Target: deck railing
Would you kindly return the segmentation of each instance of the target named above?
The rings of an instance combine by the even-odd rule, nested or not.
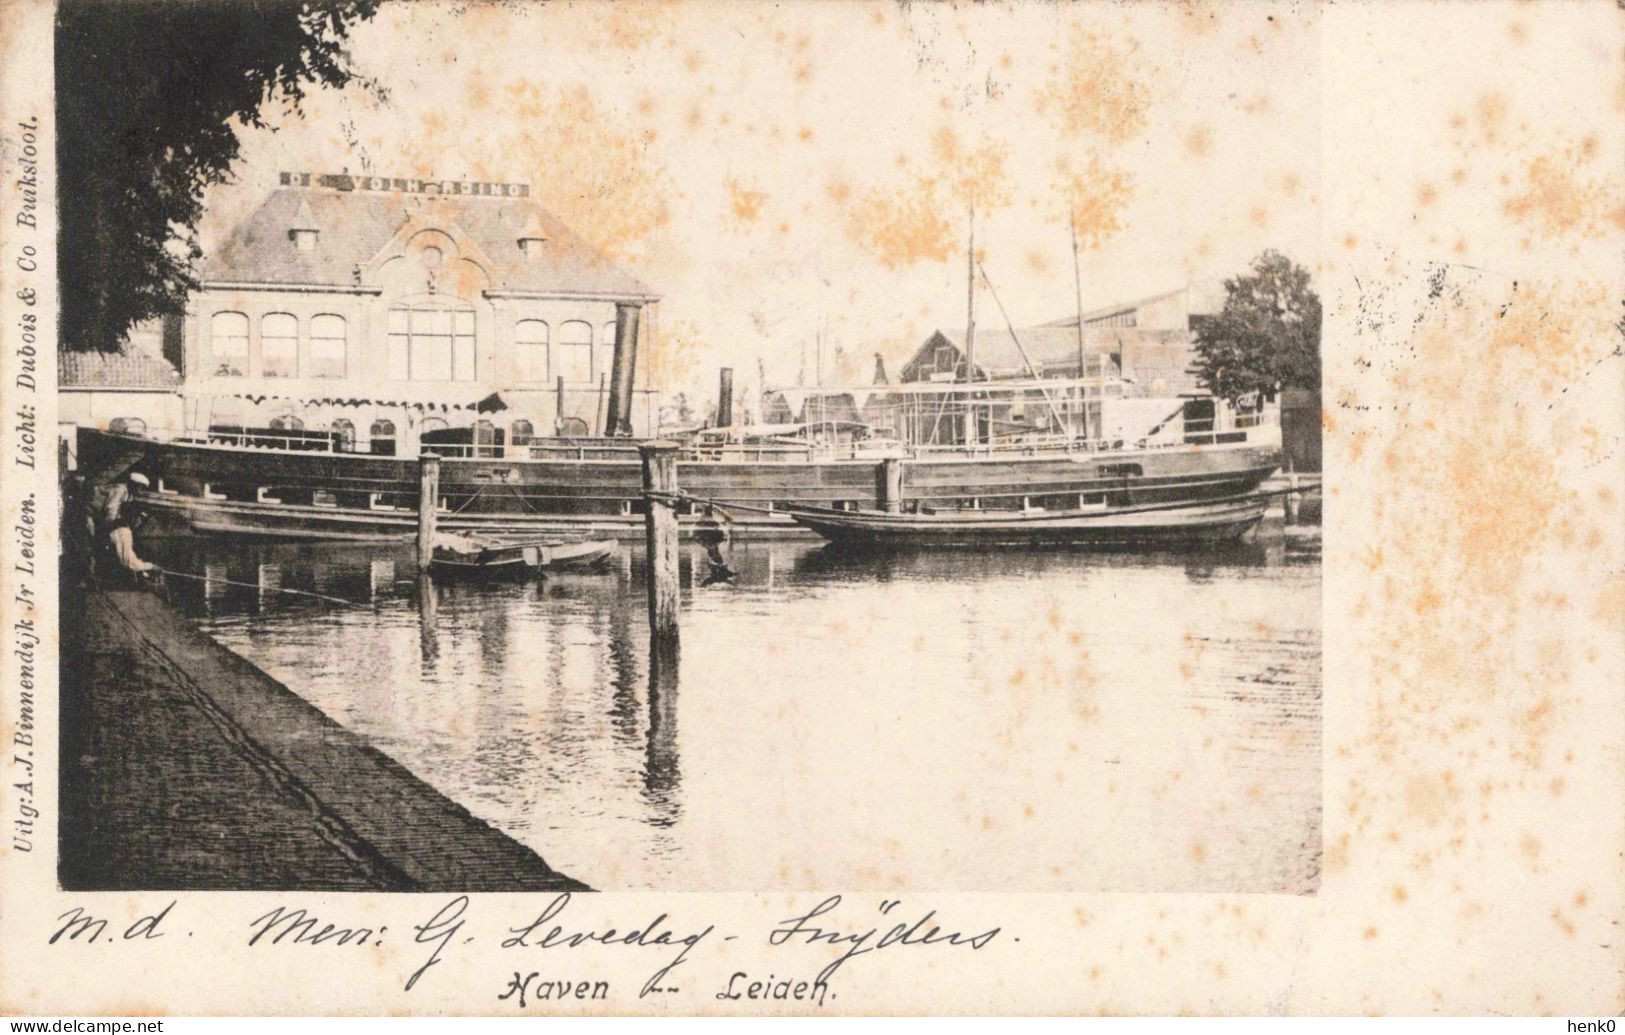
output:
[[[833,443],[686,443],[678,457],[685,462],[811,463],[850,460],[877,460],[889,456],[924,460],[952,456],[991,458],[1057,454],[1073,455],[1218,444],[1240,444],[1252,439],[1255,429],[1275,426],[1268,413],[1239,414],[1224,427],[1213,419],[1172,422],[1155,436],[1143,438],[1082,438],[1048,434],[1033,434],[982,443],[907,444],[888,439]],[[622,439],[547,437],[520,443],[424,443],[421,452],[459,460],[615,462],[636,459],[638,440]],[[398,440],[351,438],[330,432],[302,430],[218,428],[177,434],[151,429],[142,436],[153,440],[275,450],[366,456],[399,456],[395,451],[374,453],[374,442],[395,444]]]

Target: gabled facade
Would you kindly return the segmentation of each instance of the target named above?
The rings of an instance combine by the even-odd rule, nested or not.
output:
[[[559,433],[585,435],[617,430],[652,435],[657,408],[650,393],[631,391],[637,351],[650,335],[644,311],[658,299],[648,287],[612,263],[532,201],[523,184],[462,183],[285,173],[280,184],[203,264],[201,288],[190,301],[184,323],[181,367],[189,427],[266,426],[339,429],[364,450],[373,437],[409,449],[420,432],[485,420],[510,441]]]

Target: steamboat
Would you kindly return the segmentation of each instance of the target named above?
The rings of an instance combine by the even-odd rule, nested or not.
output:
[[[1096,525],[1121,512],[1128,526],[1159,540],[1241,535],[1262,516],[1263,501],[1255,492],[1280,463],[1280,425],[1270,402],[1241,409],[1212,398],[1124,399],[1122,382],[1099,376],[1066,380],[928,383],[804,391],[803,422],[699,429],[680,436],[680,522],[687,532],[720,512],[736,536],[811,536],[815,530],[795,518],[802,511],[998,516],[1039,511],[1088,513]],[[373,455],[342,436],[274,428],[216,428],[168,436],[85,428],[77,431],[79,464],[91,470],[138,470],[149,479],[136,501],[152,521],[149,534],[217,535],[296,540],[406,541],[416,533],[421,457]],[[643,535],[645,506],[638,441],[619,437],[547,437],[513,444],[473,429],[423,438],[420,453],[438,458],[437,526],[444,531],[504,538],[576,535],[633,539]],[[1116,402],[1158,416],[1129,429],[1110,419]]]

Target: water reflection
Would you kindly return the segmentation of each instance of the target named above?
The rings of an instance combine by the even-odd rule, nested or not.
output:
[[[434,663],[438,657],[438,586],[426,571],[419,574],[416,581],[416,595],[419,624],[420,655],[425,676],[434,672]]]
[[[676,641],[651,636],[649,652],[649,686],[647,746],[644,770],[644,786],[651,809],[651,822],[658,826],[671,827],[680,815],[678,750],[676,737],[679,663],[679,647]]]
[[[731,543],[723,554],[734,580],[704,585],[713,560],[701,547],[683,550],[683,651],[650,644],[641,550],[627,547],[609,572],[487,585],[442,584],[416,576],[410,550],[390,547],[168,545],[164,566],[245,584],[175,582],[177,601],[220,638],[479,816],[537,848],[553,865],[598,887],[711,890],[910,885],[922,889],[1311,891],[1318,874],[1320,815],[1319,551],[1275,531],[1257,541],[1218,551],[1098,554],[1075,550],[852,555],[809,543]],[[355,602],[350,608],[276,591],[303,589]]]

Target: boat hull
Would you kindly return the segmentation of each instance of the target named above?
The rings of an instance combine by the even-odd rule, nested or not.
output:
[[[1233,499],[1168,506],[1129,508],[1117,511],[1038,513],[995,515],[958,512],[950,514],[902,514],[800,511],[794,514],[797,521],[830,541],[849,547],[900,549],[956,547],[1022,547],[1038,545],[1061,545],[1106,548],[1195,544],[1237,539],[1254,529],[1263,516],[1267,498],[1256,494]]]
[[[152,482],[136,501],[155,522],[144,534],[194,534],[303,540],[403,541],[416,535],[419,464],[417,459],[251,448],[202,442],[165,442],[81,428],[78,438],[78,463],[87,470],[134,465]],[[1100,505],[1112,508],[1228,497],[1253,490],[1278,467],[1279,448],[1268,442],[1257,445],[1192,446],[1130,451],[919,455],[904,459],[903,494],[913,505],[1020,509],[1030,506]],[[638,539],[644,528],[641,468],[635,447],[615,446],[550,451],[545,458],[443,458],[440,463],[440,512],[436,525],[443,531],[542,539],[567,535]],[[734,537],[811,536],[787,511],[799,507],[879,511],[885,480],[879,459],[765,459],[742,456],[678,462],[678,483],[687,495],[716,502]],[[683,504],[679,523],[689,535],[707,518],[703,504]]]

